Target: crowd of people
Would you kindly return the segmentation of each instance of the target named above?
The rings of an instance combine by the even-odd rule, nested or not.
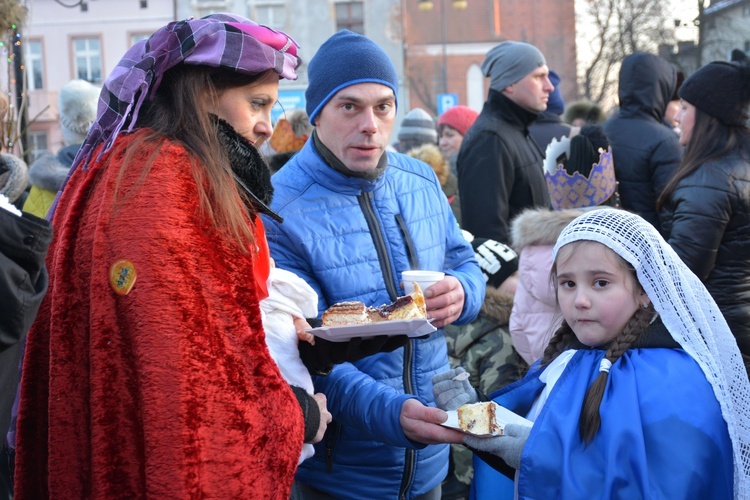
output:
[[[254,498],[305,499],[383,498],[427,500],[474,498],[745,498],[750,496],[750,258],[750,64],[744,59],[711,62],[685,78],[671,63],[650,53],[631,53],[621,63],[617,109],[609,117],[593,102],[564,103],[558,77],[539,49],[525,42],[503,41],[488,52],[480,68],[488,80],[487,98],[480,112],[459,104],[436,117],[420,107],[405,112],[395,138],[399,77],[387,54],[368,37],[344,29],[329,37],[306,63],[305,108],[270,121],[281,78],[295,80],[304,55],[292,37],[232,14],[171,22],[129,49],[100,88],[76,79],[60,90],[60,118],[66,144],[28,166],[16,155],[0,152],[0,296],[7,305],[0,316],[0,434],[0,495],[4,498]],[[401,273],[413,269],[441,271],[446,277],[424,290],[426,312],[436,331],[423,336],[368,334],[339,341],[311,334],[324,312],[335,303],[358,301],[374,307],[404,295]],[[492,400],[527,420],[506,425],[501,435],[478,437],[442,424],[458,406]]]

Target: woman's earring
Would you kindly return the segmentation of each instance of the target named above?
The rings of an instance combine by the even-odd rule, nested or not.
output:
[[[644,309],[648,309],[649,305],[648,303],[643,303],[642,305],[641,303],[641,308]]]

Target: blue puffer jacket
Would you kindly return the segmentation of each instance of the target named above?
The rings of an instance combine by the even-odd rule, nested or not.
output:
[[[359,300],[370,306],[391,302],[399,294],[400,272],[413,268],[442,270],[460,280],[466,296],[459,324],[470,322],[478,313],[484,297],[484,281],[470,245],[464,240],[434,173],[426,164],[400,154],[388,154],[389,165],[375,182],[346,176],[330,168],[316,152],[312,140],[272,178],[275,190],[272,208],[284,217],[283,225],[264,218],[271,252],[278,267],[292,271],[306,280],[320,296],[319,314],[335,301]],[[412,498],[436,487],[447,474],[448,446],[442,445],[425,446],[406,439],[399,422],[401,407],[409,397],[433,406],[431,376],[449,368],[443,331],[439,330],[426,339],[414,340],[391,353],[381,353],[352,364],[337,365],[329,375],[315,378],[315,392],[324,392],[334,420],[323,441],[316,446],[315,456],[302,464],[296,479],[341,498]]]

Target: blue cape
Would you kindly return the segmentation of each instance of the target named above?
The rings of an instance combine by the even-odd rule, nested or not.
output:
[[[655,348],[641,348],[628,350],[611,368],[600,410],[602,424],[598,433],[587,446],[579,438],[579,415],[586,390],[599,373],[599,364],[605,352],[601,350],[579,350],[570,361],[551,393],[536,421],[523,451],[518,481],[519,498],[551,499],[556,498],[710,498],[715,499],[732,498],[733,486],[732,448],[727,428],[712,389],[696,362],[681,349]],[[542,371],[536,364],[524,379],[493,394],[492,399],[519,414],[526,415],[544,385],[538,378]],[[471,498],[497,498],[497,490],[508,480],[475,456],[475,473]]]

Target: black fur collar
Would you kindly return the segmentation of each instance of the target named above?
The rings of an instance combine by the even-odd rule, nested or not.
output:
[[[252,202],[252,210],[268,215],[281,223],[283,219],[269,208],[273,195],[273,188],[271,182],[271,174],[269,169],[259,152],[252,144],[239,134],[225,121],[215,116],[211,116],[217,124],[218,137],[226,152],[236,181],[239,187],[248,195]]]

